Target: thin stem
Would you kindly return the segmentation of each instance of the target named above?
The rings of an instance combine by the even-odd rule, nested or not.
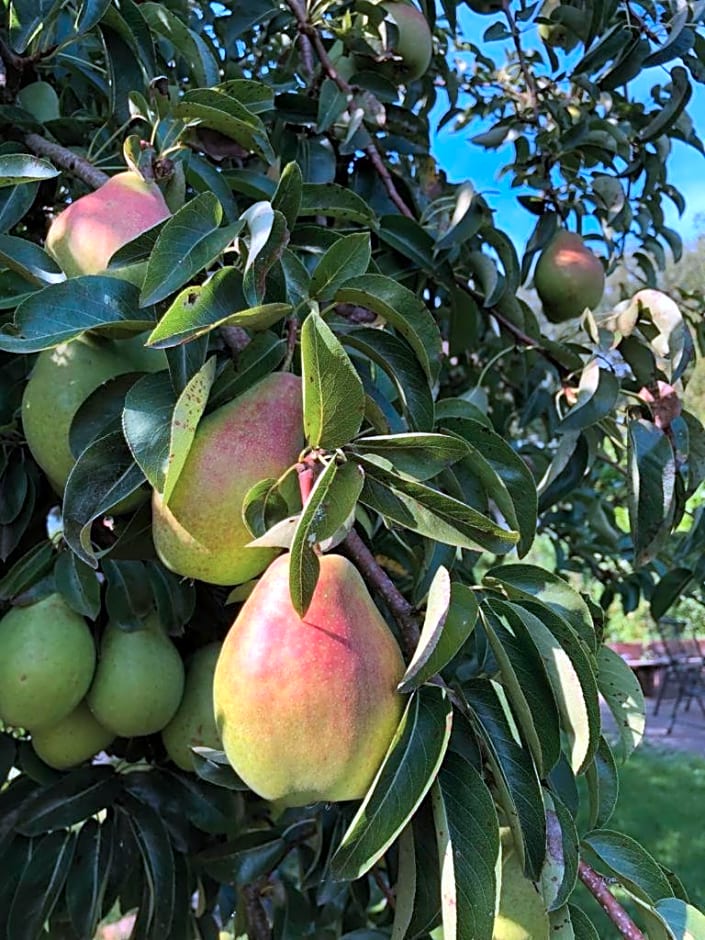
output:
[[[580,859],[578,869],[579,878],[593,895],[625,940],[646,940],[645,936],[609,889],[606,879],[584,861]]]
[[[24,138],[26,144],[36,154],[47,157],[63,169],[69,172],[95,190],[105,184],[110,178],[107,174],[93,166],[90,162],[83,157],[62,146],[51,142],[36,133],[27,133]]]
[[[259,887],[253,884],[248,884],[243,888],[243,892],[248,930],[248,937],[252,940],[271,940],[272,932],[261,899],[261,895]]]
[[[526,60],[521,42],[520,35],[511,7],[510,0],[503,0],[502,7],[504,13],[510,30],[517,55],[518,63],[526,85],[530,106],[534,113],[537,109],[538,99],[538,93],[536,84],[533,73]]]
[[[420,633],[413,607],[401,593],[378,563],[357,532],[353,528],[342,544],[346,552],[356,564],[366,581],[384,600],[399,626],[405,654],[408,659],[412,657],[418,643]]]

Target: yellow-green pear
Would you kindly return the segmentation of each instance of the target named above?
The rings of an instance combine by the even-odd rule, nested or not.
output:
[[[153,497],[153,539],[158,556],[167,567],[179,575],[221,585],[235,585],[256,577],[276,555],[276,549],[246,547],[253,537],[245,525],[242,515],[244,496],[254,484],[265,478],[277,478],[296,461],[304,443],[300,378],[288,373],[274,373],[202,419],[176,485],[167,505],[157,491]]]
[[[284,806],[298,806],[317,801],[357,800],[364,796],[380,766],[400,720],[405,698],[395,690],[406,668],[396,640],[375,605],[361,577],[350,561],[336,554],[320,557],[320,576],[310,605],[303,619],[294,611],[289,594],[289,554],[276,559],[263,575],[244,604],[224,642],[215,672],[214,689],[215,718],[229,762],[246,784],[260,796]]]
[[[414,80],[423,76],[428,69],[431,61],[433,50],[432,34],[426,19],[420,10],[406,0],[385,0],[380,4],[384,9],[387,16],[394,24],[397,34],[395,42],[388,44],[390,51],[401,57],[403,76],[408,79]]]
[[[61,496],[75,460],[69,445],[69,434],[72,421],[81,404],[99,387],[119,375],[131,372],[155,372],[167,367],[164,352],[143,348],[144,335],[124,340],[110,340],[84,335],[40,353],[24,392],[22,403],[22,422],[27,443],[34,459],[44,472],[55,491]]]
[[[143,179],[136,171],[129,170],[117,174],[97,190],[79,198],[60,213],[51,224],[46,239],[46,249],[69,277],[99,273],[105,270],[112,255],[143,232],[167,218],[170,211],[157,185]]]
[[[32,734],[32,746],[39,757],[49,766],[61,770],[76,766],[88,760],[101,751],[108,747],[115,737],[113,733],[99,724],[83,700],[72,712],[55,724],[39,730]]]
[[[84,697],[90,685],[95,670],[95,645],[90,631],[84,619],[67,605],[60,595],[54,593],[29,606],[12,608],[0,621],[0,718],[5,724],[33,731],[55,724],[69,714]]]
[[[541,253],[534,274],[534,285],[541,301],[546,316],[553,324],[579,317],[586,308],[595,309],[602,299],[605,283],[605,273],[601,262],[587,246],[579,234],[561,230]]]
[[[511,831],[507,826],[501,829],[502,859],[501,885],[498,912],[495,918],[493,940],[549,940],[551,933],[549,918],[543,898],[534,884],[524,874],[520,859],[514,848]]]
[[[87,704],[98,722],[116,735],[126,737],[146,735],[161,731],[174,716],[182,698],[184,687],[184,669],[180,655],[162,627],[154,612],[145,621],[140,629],[129,631],[123,630],[113,624],[108,624],[101,645],[99,659],[93,683],[87,696]]]
[[[215,721],[213,702],[213,681],[216,664],[221,648],[221,643],[213,643],[198,650],[192,657],[187,667],[184,694],[178,709],[174,717],[162,732],[162,738],[168,755],[175,764],[184,770],[193,771],[194,765],[191,747],[207,747],[220,750],[222,745]]]

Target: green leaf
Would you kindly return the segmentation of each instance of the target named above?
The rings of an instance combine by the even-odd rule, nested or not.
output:
[[[560,422],[556,432],[578,431],[598,422],[612,413],[620,393],[620,381],[613,372],[600,368],[598,360],[594,359],[583,369],[577,391],[577,400]]]
[[[268,164],[274,164],[276,159],[274,151],[268,137],[266,128],[261,119],[222,88],[197,88],[187,92],[179,102],[175,109],[175,115],[189,121],[193,121],[217,131],[239,144],[246,150],[259,156]]]
[[[289,230],[293,229],[296,222],[301,204],[303,181],[300,167],[294,162],[290,162],[283,169],[275,192],[271,201],[272,209],[281,213],[284,217]]]
[[[401,692],[409,692],[418,687],[440,672],[451,661],[475,628],[478,612],[478,605],[474,592],[467,586],[459,582],[451,583],[447,569],[441,565],[437,571],[430,588],[422,631],[413,657],[398,687]]]
[[[495,553],[504,553],[514,547],[519,535],[511,530],[503,529],[486,516],[463,503],[434,489],[407,479],[396,474],[368,458],[356,457],[366,473],[365,484],[360,498],[363,503],[403,527],[440,542],[474,550],[479,546]]]
[[[532,635],[536,617],[521,607],[496,598],[483,603],[481,614],[486,634],[498,665],[502,682],[516,718],[541,777],[545,777],[558,760],[560,752],[560,732],[557,706],[542,658]]]
[[[31,154],[14,154],[0,154],[0,188],[4,187],[15,186],[19,184],[32,183],[52,179],[60,175],[58,171],[46,160]]]
[[[103,561],[102,567],[106,582],[105,606],[110,621],[121,629],[130,631],[141,629],[143,621],[153,608],[153,597],[149,581],[145,576],[144,562],[124,559],[116,560],[108,558]]]
[[[83,562],[72,551],[65,551],[58,556],[54,569],[54,578],[56,589],[63,597],[69,606],[78,613],[92,620],[96,619],[100,611],[101,604],[100,593],[100,586],[97,575],[93,568]]]
[[[180,18],[161,3],[153,2],[145,2],[140,5],[139,9],[151,30],[169,40],[173,45],[176,52],[188,66],[197,85],[208,86],[215,85],[219,79],[219,64],[206,41],[197,33],[187,28]],[[151,71],[150,76],[158,73]]]
[[[162,495],[165,504],[168,504],[187,458],[200,420],[207,404],[209,392],[215,377],[216,365],[216,357],[212,356],[188,383],[176,402],[171,420],[170,443]]]
[[[154,326],[153,310],[143,310],[138,313],[138,291],[132,284],[113,277],[101,276],[83,276],[54,284],[34,293],[20,304],[15,315],[16,333],[0,332],[0,349],[21,353],[36,352],[75,338],[84,331],[117,326],[126,327],[137,332]]]
[[[81,828],[78,837],[74,859],[66,884],[66,904],[73,929],[80,937],[93,937],[102,915],[102,906],[112,859],[113,848],[108,826],[103,826],[94,819],[88,819]]]
[[[60,777],[57,781],[34,792],[23,804],[21,819],[16,824],[17,831],[28,836],[35,836],[57,829],[71,827],[111,805],[121,786],[120,777],[109,766],[88,766],[80,768]]]
[[[14,271],[34,286],[42,288],[48,284],[65,281],[65,277],[56,263],[43,249],[26,239],[8,235],[0,235],[0,262],[9,269]]]
[[[705,915],[691,905],[677,898],[666,898],[656,903],[656,912],[662,917],[677,940],[705,940]]]
[[[280,366],[286,354],[286,342],[270,332],[255,335],[238,357],[237,370],[230,364],[223,369],[214,383],[209,404],[212,410],[233,399]]]
[[[165,348],[183,343],[223,326],[239,326],[250,329],[263,330],[278,322],[292,311],[291,304],[271,303],[251,307],[246,300],[243,291],[242,275],[236,268],[226,267],[220,269],[202,285],[187,287],[177,296],[150,335],[148,345],[157,348]]]
[[[17,940],[34,940],[41,935],[45,923],[51,914],[64,887],[75,849],[75,835],[68,832],[55,832],[47,835],[37,844],[23,871],[9,911],[6,934]]]
[[[476,769],[458,754],[450,751],[445,758],[433,796],[439,853],[442,861],[442,879],[441,884],[444,936],[464,940],[490,936],[493,929],[498,888],[496,870],[499,853],[499,824],[492,796],[486,784]]]
[[[363,199],[352,190],[335,183],[304,183],[299,214],[303,216],[317,216],[321,215],[374,227],[376,219],[373,211]]]
[[[159,813],[150,806],[131,796],[125,795],[123,799],[125,808],[129,814],[130,823],[134,830],[147,877],[147,888],[151,896],[152,908],[152,915],[150,919],[150,930],[155,937],[169,937],[171,929],[175,898],[175,879],[173,850],[167,829]]]
[[[588,606],[578,592],[559,576],[537,566],[526,564],[506,564],[489,570],[482,581],[489,586],[500,585],[510,599],[515,599],[519,601],[536,599],[553,610],[566,621],[592,651],[596,648],[595,630]]]
[[[512,831],[515,845],[523,863],[525,873],[533,880],[538,880],[545,856],[546,844],[546,824],[542,792],[535,766],[528,751],[517,742],[500,695],[501,687],[485,679],[474,679],[464,684],[463,691],[470,710],[471,721],[483,743],[498,792],[498,798]]]
[[[318,112],[316,129],[318,134],[324,134],[338,119],[344,113],[348,106],[347,95],[339,89],[336,83],[329,78],[325,78],[322,83],[318,103]]]
[[[161,230],[149,260],[140,298],[140,305],[145,306],[160,302],[193,279],[196,274],[208,267],[219,257],[227,246],[243,228],[244,223],[239,221],[220,228],[223,215],[222,206],[212,193],[202,193],[191,200],[168,219]]]
[[[619,755],[624,762],[643,739],[645,727],[645,708],[643,692],[632,670],[619,655],[606,646],[601,646],[597,653],[598,686],[614,717],[620,741]]]
[[[301,330],[301,350],[304,420],[304,429],[309,446],[332,450],[349,442],[359,432],[364,413],[364,394],[361,380],[340,342],[330,328],[318,314],[312,313],[306,317]]]
[[[605,826],[613,814],[619,793],[619,780],[617,766],[611,749],[605,738],[601,736],[599,744],[592,761],[588,767],[585,774],[588,789],[589,807],[589,817],[587,825],[591,828],[601,828]]]
[[[39,186],[38,182],[18,185],[0,192],[0,232],[5,233],[14,227],[26,214],[34,202]]]
[[[6,601],[22,593],[49,572],[54,561],[55,553],[53,544],[47,540],[36,544],[17,560],[4,574],[0,582],[0,600]]]
[[[133,385],[126,395],[122,421],[124,435],[133,457],[152,487],[162,492],[164,488],[170,444],[172,419],[177,399],[169,374],[165,371],[144,376]]]
[[[675,509],[676,462],[671,443],[665,433],[649,421],[641,419],[630,422],[628,429],[628,489],[630,526],[634,547],[636,566],[643,565],[653,558],[670,531]]]
[[[135,464],[121,432],[113,432],[95,441],[81,454],[69,475],[66,485],[63,506],[63,533],[68,545],[78,557],[92,567],[97,567],[97,555],[91,542],[91,524],[140,487],[144,481],[142,470]]]
[[[575,940],[600,940],[599,936],[594,926],[588,916],[580,908],[572,904],[570,904],[569,909]]]
[[[343,236],[330,247],[320,259],[311,277],[310,288],[311,297],[323,301],[332,297],[341,285],[350,278],[366,273],[371,257],[370,233],[364,232]]]
[[[413,815],[433,783],[446,751],[451,731],[452,710],[444,691],[436,686],[428,686],[411,695],[400,724],[379,772],[332,858],[332,871],[338,880],[353,880],[368,872],[394,841]]]
[[[363,456],[374,455],[384,458],[392,464],[396,470],[409,475],[421,481],[435,477],[443,470],[469,453],[467,446],[461,441],[449,435],[417,432],[404,434],[372,436],[360,438],[351,446],[350,450]]]
[[[196,857],[197,864],[212,878],[221,883],[242,886],[253,882],[268,873],[276,869],[288,850],[287,843],[277,833],[260,829],[242,833],[234,840],[207,848]]]
[[[675,123],[684,110],[691,96],[692,92],[689,75],[686,69],[681,66],[675,66],[671,72],[671,96],[667,103],[653,112],[654,116],[645,127],[641,129],[639,136],[642,142],[646,142],[654,140],[672,128]]]
[[[666,572],[654,588],[650,600],[650,612],[653,619],[657,621],[666,614],[670,607],[682,598],[693,579],[693,572],[690,568],[676,567]]]
[[[648,852],[632,838],[622,833],[603,829],[590,831],[583,838],[583,845],[589,847],[614,876],[631,892],[648,903],[655,904],[657,900],[674,896],[672,887],[658,864]]]
[[[439,265],[433,254],[433,239],[417,221],[397,214],[384,215],[380,221],[379,238],[389,245],[423,271],[433,277],[438,274]]]
[[[430,383],[434,383],[439,373],[441,353],[441,339],[438,327],[422,299],[392,278],[376,274],[365,274],[346,281],[336,292],[335,299],[336,303],[348,303],[368,308],[382,317],[407,341],[414,351]]]

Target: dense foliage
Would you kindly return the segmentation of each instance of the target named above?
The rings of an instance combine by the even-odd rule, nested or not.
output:
[[[628,607],[647,597],[655,617],[703,579],[703,520],[688,503],[705,476],[705,433],[699,417],[682,405],[683,386],[703,337],[698,295],[674,300],[657,290],[659,268],[682,251],[679,235],[665,224],[664,199],[684,207],[667,171],[674,140],[702,149],[687,108],[694,83],[705,80],[704,4],[581,0],[535,4],[473,0],[473,18],[452,0],[420,5],[435,38],[427,70],[422,31],[407,45],[386,3],[165,0],[0,0],[0,76],[0,603],[5,614],[57,593],[99,638],[140,636],[157,619],[182,659],[223,638],[252,584],[216,586],[169,572],[154,552],[149,490],[169,504],[201,420],[276,370],[303,375],[305,449],[287,477],[256,482],[245,498],[242,515],[258,545],[290,550],[290,601],[305,612],[316,586],[319,549],[347,554],[357,564],[405,652],[404,715],[366,799],[283,810],[248,791],[216,748],[195,753],[195,773],[176,767],[158,734],[119,735],[99,760],[63,772],[42,761],[24,729],[7,722],[0,739],[0,938],[91,937],[109,911],[137,911],[134,938],[212,938],[223,928],[255,938],[452,938],[597,937],[588,917],[570,900],[579,877],[608,903],[615,885],[650,938],[705,937],[705,925],[675,875],[609,824],[618,789],[618,766],[639,743],[644,727],[641,691],[625,663],[602,644],[605,608],[619,594]],[[44,247],[49,223],[63,208],[129,167],[160,187],[170,215],[116,252],[107,271],[82,274]],[[548,326],[540,305],[521,300],[538,255],[562,226],[582,233],[611,272],[627,247],[642,290],[609,309]],[[431,111],[474,132],[467,173],[478,148],[494,152],[537,222],[526,246],[514,245],[510,223],[469,183],[451,186],[431,154]],[[26,389],[48,349],[68,365],[39,395],[39,437],[51,428],[77,370],[77,338],[122,364],[93,383],[71,417],[66,481],[41,470],[30,447]],[[555,546],[556,571],[524,562],[538,530]],[[602,732],[598,691],[617,718],[619,740],[608,743]],[[570,585],[573,571],[602,585],[599,604]],[[298,472],[307,501],[291,514],[289,478]],[[503,873],[517,890],[494,921]],[[105,221],[120,225],[129,203]],[[219,491],[205,484],[204,505]],[[141,687],[158,682],[148,668]]]

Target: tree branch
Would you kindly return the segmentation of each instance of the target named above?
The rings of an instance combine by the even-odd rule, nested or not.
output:
[[[28,147],[35,153],[41,156],[46,156],[63,169],[69,172],[95,190],[105,184],[110,178],[107,174],[95,167],[85,158],[60,145],[50,142],[38,134],[32,132],[25,135],[24,140]]]
[[[341,545],[354,562],[367,582],[384,600],[399,625],[404,651],[408,660],[412,657],[418,643],[420,633],[413,607],[401,593],[378,563],[357,532],[353,528]]]
[[[520,70],[523,76],[527,89],[529,99],[529,103],[533,111],[536,112],[538,103],[538,93],[536,84],[533,73],[526,60],[521,42],[520,35],[511,7],[510,0],[503,0],[502,4],[502,8],[510,30],[517,55]]]
[[[579,877],[596,899],[607,915],[617,928],[625,940],[646,940],[645,936],[611,892],[608,887],[606,879],[585,862],[580,859],[578,870]]]
[[[319,31],[308,19],[304,8],[298,0],[287,0],[287,4],[296,19],[300,33],[308,38],[325,73],[350,100],[354,94],[354,89],[338,72],[329,56]],[[373,138],[368,146],[362,148],[381,180],[391,200],[400,212],[408,218],[415,218],[413,211],[407,205],[399,193],[392,177],[382,158],[376,143]],[[352,118],[350,106],[348,104],[347,113]]]
[[[252,940],[271,940],[272,932],[261,899],[259,887],[254,884],[247,884],[242,890],[245,905],[248,930],[248,937]]]

